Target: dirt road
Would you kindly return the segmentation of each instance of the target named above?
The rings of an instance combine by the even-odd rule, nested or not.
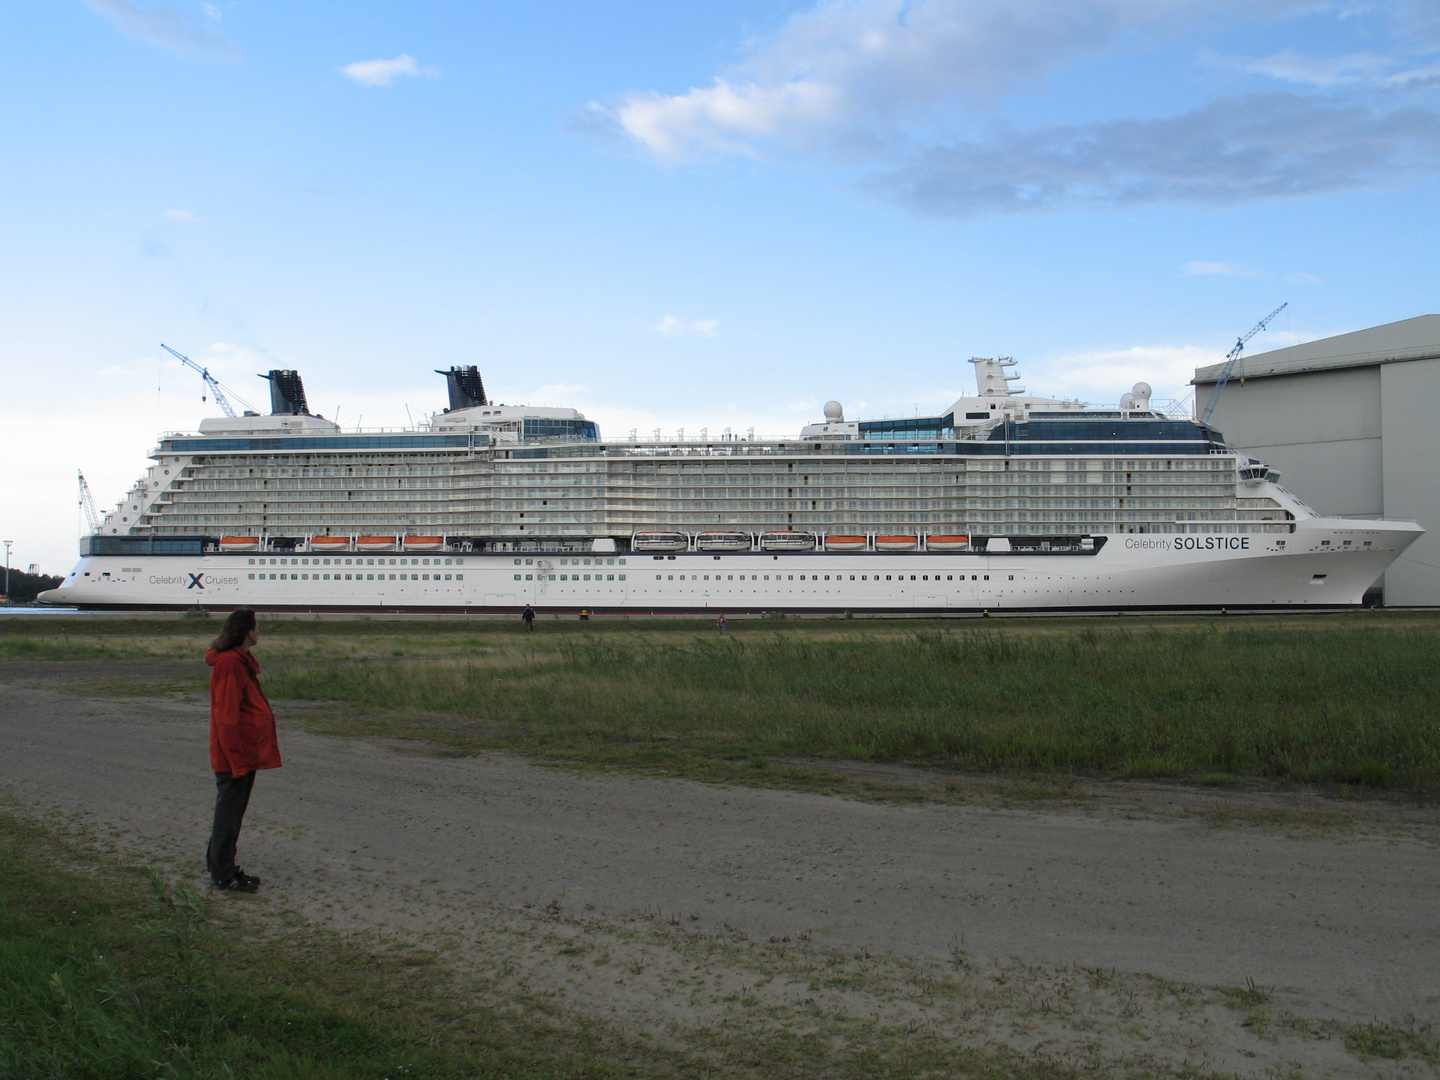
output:
[[[497,963],[496,935],[511,935],[517,984],[549,987],[579,1011],[684,1037],[685,1025],[710,1025],[731,1006],[727,986],[766,986],[775,1003],[804,1002],[894,1025],[919,1006],[899,972],[1029,971],[1032,980],[1089,994],[1094,1018],[1109,1008],[1097,971],[1197,989],[1185,1007],[1151,1009],[1145,1050],[1166,1064],[1248,1071],[1301,1062],[1338,1074],[1376,1075],[1333,1034],[1359,1021],[1440,1018],[1440,830],[1412,824],[1408,831],[1210,827],[1194,817],[1069,809],[880,805],[812,795],[568,772],[506,756],[440,757],[418,748],[316,736],[281,727],[286,767],[259,776],[240,851],[242,866],[265,879],[265,902],[345,930],[374,930],[416,941],[487,942],[476,969]],[[210,798],[204,705],[104,700],[13,682],[0,685],[0,784],[32,812],[62,813],[136,856],[167,862],[200,878]],[[1010,1042],[1075,1055],[1128,1053],[1124,1023],[1091,1025],[1080,1038],[1061,1014],[1033,1018]],[[1219,987],[1263,987],[1270,1011],[1293,1018],[1290,1033],[1253,1046]],[[874,968],[868,986],[831,1000],[813,974],[835,957]],[[756,957],[783,940],[786,968],[762,981]],[[958,1014],[943,1032],[962,1039],[978,1021]],[[534,942],[554,939],[571,945],[537,952]],[[695,942],[713,942],[699,962]]]

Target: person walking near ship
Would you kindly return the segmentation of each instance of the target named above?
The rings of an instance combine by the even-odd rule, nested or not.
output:
[[[533,628],[535,617],[535,613],[531,605],[527,603],[522,614],[522,618],[526,632],[533,632]]]
[[[724,636],[726,625],[726,616],[722,613],[718,616],[717,623],[718,632],[720,636]]]
[[[212,669],[210,681],[210,762],[216,778],[217,792],[211,837],[206,850],[206,865],[215,886],[223,890],[252,893],[258,890],[260,878],[245,874],[236,863],[238,839],[257,771],[281,767],[274,715],[258,683],[259,664],[249,650],[258,642],[258,621],[252,608],[234,609],[204,657]]]

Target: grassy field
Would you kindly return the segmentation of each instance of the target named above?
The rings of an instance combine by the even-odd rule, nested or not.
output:
[[[553,1078],[637,1075],[632,1048],[550,1028],[543,1013],[516,1007],[502,1012],[455,998],[444,969],[416,955],[368,951],[309,928],[285,938],[255,936],[260,926],[233,897],[210,906],[194,892],[154,875],[103,862],[16,818],[0,812],[0,1076],[22,1078],[267,1078],[271,1080],[348,1080],[355,1077]]]
[[[343,704],[342,730],[436,738],[460,750],[504,747],[570,760],[702,775],[707,767],[760,772],[786,759],[913,763],[971,771],[1176,777],[1222,782],[1231,777],[1261,776],[1432,793],[1440,790],[1440,619],[1423,613],[1362,612],[1334,615],[905,623],[852,621],[732,622],[728,637],[696,622],[540,622],[533,636],[505,623],[267,620],[258,652],[272,699]],[[111,661],[118,676],[132,663],[192,660],[219,622],[183,619],[0,623],[0,660]],[[203,668],[171,682],[199,693]]]

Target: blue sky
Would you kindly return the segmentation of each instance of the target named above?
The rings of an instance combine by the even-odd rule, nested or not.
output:
[[[1281,300],[1291,304],[1251,352],[1437,310],[1437,173],[1440,169],[1440,7],[1432,3],[1301,0],[853,0],[847,3],[403,4],[60,0],[8,7],[0,17],[1,173],[0,349],[8,391],[0,405],[6,538],[16,539],[14,563],[62,571],[75,557],[74,469],[84,469],[103,508],[142,471],[157,431],[192,428],[215,407],[159,342],[201,359],[252,403],[266,398],[257,371],[297,367],[315,408],[345,425],[400,426],[444,404],[437,367],[476,362],[497,400],[579,406],[612,437],[654,428],[792,434],[834,396],[853,417],[930,412],[970,389],[969,355],[1015,355],[1030,391],[1111,402],[1142,377],[1165,399]]]

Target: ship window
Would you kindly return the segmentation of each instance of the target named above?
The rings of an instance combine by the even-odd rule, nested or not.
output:
[[[329,580],[331,575],[327,573],[323,575],[324,580]]]
[[[1008,576],[1008,580],[1014,580],[1014,575],[1012,574]]]
[[[533,565],[534,560],[532,559],[526,559],[525,561],[525,565]]]
[[[448,559],[444,559],[444,565],[453,565],[452,560]]]
[[[372,558],[366,560],[366,565],[371,565],[371,566],[375,565],[375,560]]]
[[[248,576],[249,580],[254,580],[256,574],[252,573],[251,572]]]
[[[248,564],[250,565],[254,565],[255,564],[255,560],[256,559],[252,558],[248,560]]]
[[[583,576],[583,580],[587,581],[591,580],[591,578],[590,574],[586,574],[584,575]]]
[[[530,581],[528,580],[533,580],[533,574],[526,574],[525,576],[525,580]]]
[[[976,575],[971,575],[971,580],[978,580],[978,576]]]
[[[307,574],[303,574],[301,575],[301,579],[306,580],[310,579],[309,578],[308,572]]]
[[[421,560],[422,565],[430,565],[430,560],[427,558]],[[436,560],[437,564],[439,560]]]
[[[374,580],[375,575],[372,573],[366,575],[366,579],[369,580]]]
[[[346,559],[345,560],[345,565],[352,565],[352,560],[348,558]],[[347,575],[347,580],[349,579]]]
[[[396,580],[396,575],[394,574],[390,574],[389,576],[389,580]]]
[[[710,577],[707,573],[707,575],[704,575],[704,580],[708,581],[709,579],[710,581]],[[719,580],[719,576],[717,574],[716,579]]]
[[[347,573],[345,576],[345,580],[351,580],[352,576],[352,575]]]
[[[521,560],[517,558],[513,560],[513,565],[521,565]],[[404,560],[401,560],[401,564],[404,565]]]
[[[623,581],[626,580],[626,575],[622,573],[622,574],[619,575],[619,580]]]
[[[673,575],[668,575],[667,578],[669,580],[673,580]],[[682,576],[682,581],[683,579],[683,574]]]
[[[789,575],[787,580],[794,580],[794,576],[793,575]],[[802,576],[802,581],[803,579],[803,574]]]
[[[591,560],[589,559],[584,559],[583,561],[583,565],[591,565]]]
[[[892,580],[892,576],[887,574],[885,580]]]
[[[989,580],[990,576],[987,574],[988,575],[984,575],[984,580]]]
[[[824,578],[826,581],[830,580],[830,575],[825,575]]]
[[[656,576],[656,580],[662,580],[662,575],[657,574]]]
[[[626,559],[622,558],[618,560],[618,565],[622,566],[626,565]]]
[[[606,580],[611,580],[612,582],[615,578],[614,574],[606,574]],[[598,574],[597,577],[598,580]]]
[[[946,578],[947,581],[953,580],[953,575],[947,575]],[[938,581],[938,576],[937,579]]]
[[[727,575],[727,580],[733,580],[733,575]]]
[[[458,572],[455,576],[455,580],[459,581],[463,579],[463,574],[458,574]]]
[[[443,576],[445,580],[451,580],[453,575],[447,574]],[[552,574],[551,579],[552,580],[554,579]]]
[[[559,578],[562,582],[568,580],[568,575],[564,574],[560,574]]]
[[[457,566],[463,566],[464,564],[464,560],[462,559],[456,559],[453,563]]]
[[[521,574],[514,574],[512,578],[516,581],[521,581]],[[404,579],[404,575],[402,573],[401,577],[402,581]],[[518,560],[515,561],[518,563]]]

